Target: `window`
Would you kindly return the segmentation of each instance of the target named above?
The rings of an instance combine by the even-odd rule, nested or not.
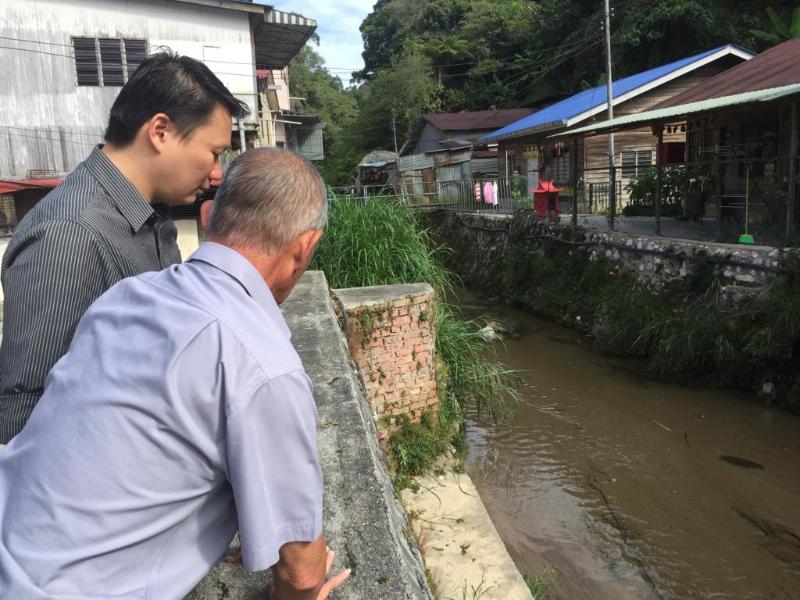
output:
[[[144,60],[147,54],[147,45],[145,40],[112,38],[97,38],[73,37],[73,43],[77,80],[78,86],[122,86]]]
[[[551,169],[547,176],[557,184],[568,184],[570,176],[570,155],[569,148],[562,142],[557,142],[551,151]]]
[[[634,179],[642,175],[646,170],[646,168],[652,166],[652,149],[647,150],[629,151],[621,152],[622,179]]]

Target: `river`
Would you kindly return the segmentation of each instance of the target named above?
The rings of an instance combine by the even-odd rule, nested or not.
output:
[[[700,599],[800,599],[800,418],[777,408],[763,406],[734,392],[657,382],[643,374],[636,362],[598,354],[581,335],[513,309],[494,305],[465,293],[459,297],[465,316],[484,314],[521,325],[521,338],[493,344],[499,360],[523,372],[523,399],[510,423],[501,426],[470,415],[466,466],[500,535],[521,572],[527,576],[547,572],[551,600]]]

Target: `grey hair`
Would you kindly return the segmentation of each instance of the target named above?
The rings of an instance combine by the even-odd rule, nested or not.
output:
[[[256,148],[245,151],[231,163],[217,192],[208,228],[208,236],[242,245],[258,247],[268,252],[273,252],[309,230],[324,229],[327,217],[326,188],[320,175],[309,161],[295,153],[277,148]]]

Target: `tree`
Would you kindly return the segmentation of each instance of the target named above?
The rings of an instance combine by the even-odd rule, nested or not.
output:
[[[324,67],[324,60],[310,45],[306,45],[289,65],[289,80],[293,95],[305,98],[307,110],[319,116],[324,123],[323,138],[326,157],[319,166],[324,178],[331,185],[346,184],[350,182],[347,174],[350,169],[353,158],[348,150],[352,145],[345,142],[349,128],[359,119],[357,102],[354,93],[345,89],[340,78],[331,75]]]
[[[766,12],[772,25],[772,31],[770,32],[752,29],[750,31],[755,37],[771,45],[774,45],[793,38],[800,37],[800,5],[794,9],[789,23],[784,22],[772,7],[767,7]]]
[[[398,147],[411,135],[422,113],[438,110],[440,106],[439,97],[441,87],[435,77],[431,61],[415,47],[411,45],[398,56],[394,57],[390,67],[378,71],[372,81],[367,84],[361,104],[361,113],[366,138],[377,141],[376,137],[387,141],[382,146],[393,148],[394,128],[396,132]],[[381,147],[378,142],[372,146]]]

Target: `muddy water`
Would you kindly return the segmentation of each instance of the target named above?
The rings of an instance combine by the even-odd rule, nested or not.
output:
[[[496,426],[473,417],[468,428],[469,451],[466,465],[500,534],[522,574],[533,575],[548,569],[552,598],[574,600],[662,598],[687,599],[800,599],[800,418],[725,391],[691,388],[653,381],[637,372],[635,364],[594,353],[588,343],[572,332],[517,311],[489,306],[470,296],[461,297],[465,314],[487,313],[522,324],[522,338],[495,345],[499,360],[524,372],[524,399],[509,426]]]

